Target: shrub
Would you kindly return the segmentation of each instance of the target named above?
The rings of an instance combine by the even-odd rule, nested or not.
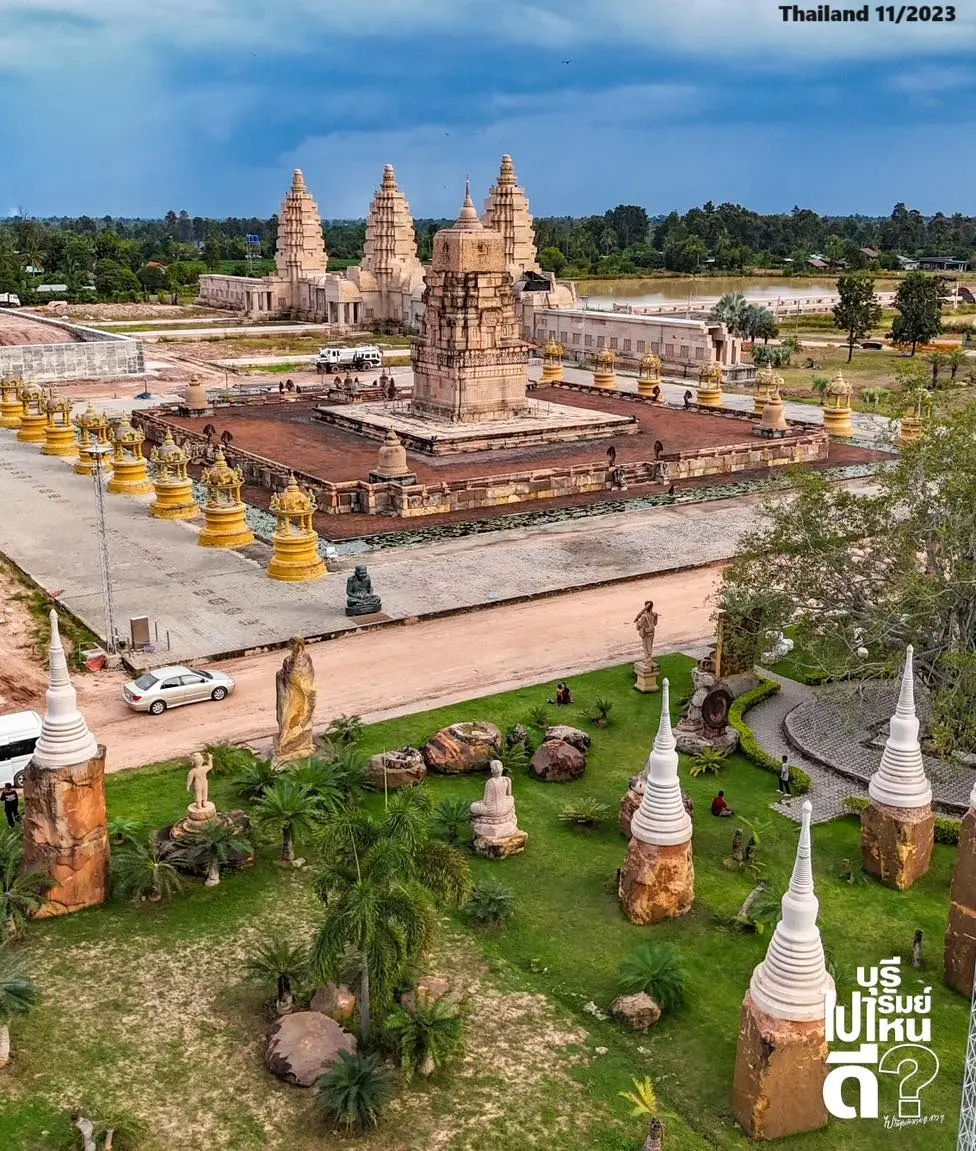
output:
[[[393,1086],[389,1072],[382,1066],[377,1055],[341,1051],[336,1062],[327,1073],[316,1080],[316,1107],[334,1120],[335,1126],[364,1133],[377,1126],[385,1108],[393,1096]]]
[[[457,1006],[442,998],[432,1000],[418,997],[412,1009],[401,1007],[390,1015],[385,1028],[387,1038],[397,1051],[405,1083],[409,1084],[417,1073],[427,1076],[444,1070],[459,1058],[463,1048],[463,1020]]]
[[[705,747],[700,750],[694,757],[690,770],[690,775],[695,777],[705,774],[718,774],[727,756],[728,752]]]
[[[256,762],[260,762],[260,758],[250,748],[237,746],[223,742],[206,745],[204,751],[213,758],[213,774],[234,773],[241,772]]]
[[[324,734],[324,738],[333,746],[338,747],[353,745],[359,742],[362,732],[362,719],[358,715],[348,716],[343,714],[335,718],[329,725]]]
[[[470,813],[470,804],[465,800],[441,800],[434,810],[430,824],[430,830],[436,837],[456,846],[471,840]]]
[[[507,774],[511,776],[527,773],[530,766],[532,750],[526,743],[519,742],[505,748],[497,754],[502,763]]]
[[[514,914],[514,896],[512,891],[497,880],[490,878],[474,884],[466,909],[472,922],[478,926],[497,926],[509,922]]]
[[[592,797],[584,797],[563,807],[558,817],[560,822],[569,825],[579,826],[591,830],[595,830],[601,827],[609,812],[608,805],[599,801]]]
[[[121,898],[139,902],[161,903],[182,889],[182,882],[177,868],[162,855],[159,842],[154,832],[150,833],[145,842],[129,842],[120,850],[113,853],[111,867],[113,891]]]
[[[678,956],[668,945],[647,943],[638,948],[625,958],[621,964],[620,990],[622,994],[647,993],[656,1001],[664,1014],[677,1010],[684,1004],[685,975]]]
[[[118,817],[108,820],[108,833],[110,841],[113,846],[121,846],[125,844],[134,842],[140,838],[142,831],[141,825],[134,819],[122,817]]]
[[[738,733],[740,738],[739,747],[743,754],[758,767],[778,775],[781,767],[781,761],[763,750],[756,740],[751,729],[742,718],[749,709],[780,690],[780,684],[773,680],[764,680],[759,686],[737,698],[730,707],[728,722]],[[790,766],[790,781],[795,794],[803,794],[809,791],[811,782],[807,773],[796,767]]]
[[[613,702],[604,698],[595,701],[591,719],[599,727],[604,728],[609,725],[609,714],[613,707]]]
[[[272,769],[270,760],[255,757],[253,761],[243,766],[237,771],[233,783],[234,792],[245,802],[255,802],[261,799],[264,794],[274,783],[278,777],[278,773]]]
[[[536,705],[528,712],[528,721],[530,725],[540,729],[544,729],[548,727],[550,723],[550,714],[548,708],[544,705]]]

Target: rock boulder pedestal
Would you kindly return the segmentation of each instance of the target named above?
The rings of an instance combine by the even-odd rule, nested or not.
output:
[[[486,770],[501,749],[503,741],[500,730],[493,724],[486,722],[463,722],[455,724],[436,733],[423,749],[423,757],[430,771],[439,774],[463,774]]]
[[[821,1129],[827,1125],[828,1113],[823,1100],[823,1085],[827,1074],[824,1020],[799,1021],[779,1019],[762,1012],[747,992],[743,1005],[734,1076],[732,1106],[736,1119],[751,1139],[770,1140]]]
[[[586,766],[585,754],[577,747],[563,739],[546,739],[533,755],[530,766],[531,773],[535,778],[544,782],[570,782],[582,777]]]
[[[473,848],[476,853],[486,858],[498,860],[523,852],[529,835],[524,831],[519,829],[509,835],[501,837],[475,835],[473,842]]]
[[[895,808],[872,801],[861,813],[861,849],[863,870],[888,886],[904,891],[928,871],[934,843],[934,815],[930,806],[918,808]]]
[[[620,875],[618,893],[622,906],[631,922],[644,925],[656,923],[688,913],[694,898],[694,870],[691,841],[673,845],[649,844],[635,837],[630,840],[628,853]]]
[[[610,1010],[613,1017],[632,1030],[645,1031],[658,1022],[661,1017],[661,1008],[650,995],[642,992],[637,994],[620,996],[612,1002]]]
[[[305,1087],[313,1086],[317,1078],[326,1073],[337,1060],[340,1052],[355,1053],[357,1048],[356,1037],[341,1028],[335,1020],[317,1011],[307,1011],[285,1015],[278,1019],[269,1032],[266,1059],[267,1066],[272,1073],[289,1083]]]
[[[642,799],[642,792],[631,789],[621,798],[618,820],[621,833],[629,840],[632,835],[631,825],[634,814],[640,806]]]
[[[346,985],[327,984],[316,990],[309,1005],[309,1010],[323,1014],[341,1024],[346,1024],[354,1019],[358,997]]]
[[[946,984],[968,998],[972,995],[976,960],[976,806],[976,788],[962,822],[958,853],[950,891],[949,922],[945,938],[944,977]]]
[[[413,786],[422,782],[428,771],[422,754],[417,748],[405,747],[391,752],[380,753],[371,757],[367,764],[366,773],[371,784],[378,790],[395,790]]]

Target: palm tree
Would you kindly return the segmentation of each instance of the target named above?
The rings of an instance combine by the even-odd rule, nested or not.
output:
[[[233,786],[237,795],[246,802],[253,802],[259,799],[274,783],[279,777],[279,773],[272,768],[270,759],[256,758],[239,769],[235,775]]]
[[[618,1092],[619,1096],[632,1104],[631,1116],[648,1118],[649,1122],[649,1132],[641,1151],[663,1151],[664,1126],[658,1117],[658,1106],[652,1081],[648,1076],[642,1080],[632,1080],[634,1090],[629,1092]]]
[[[946,354],[946,363],[950,372],[950,382],[954,383],[959,369],[968,363],[968,358],[965,351],[962,347],[955,347]]]
[[[189,833],[180,845],[179,857],[185,865],[193,868],[206,867],[205,887],[219,886],[221,868],[226,866],[234,855],[244,855],[251,852],[252,846],[232,823],[222,818],[214,818],[204,823],[198,828]]]
[[[145,843],[129,842],[112,856],[112,880],[115,891],[123,899],[160,903],[182,890],[182,883],[178,870],[163,854],[156,833],[150,833]]]
[[[733,335],[744,335],[743,325],[746,319],[749,304],[744,295],[738,292],[729,292],[722,295],[710,312],[710,319],[716,322],[723,323]]]
[[[942,368],[949,366],[949,358],[946,353],[939,351],[935,351],[926,357],[932,369],[932,376],[931,387],[934,389],[938,387],[939,376]]]
[[[15,1014],[26,1013],[40,998],[38,989],[27,976],[24,961],[11,951],[9,943],[5,942],[0,945],[0,1070],[10,1062],[10,1051],[9,1020]]]
[[[281,863],[289,866],[295,861],[294,837],[311,832],[320,822],[323,811],[323,803],[309,789],[293,778],[281,775],[254,806],[253,817],[258,827],[280,834],[282,842]]]
[[[405,1083],[409,1084],[418,1071],[424,1077],[443,1070],[460,1056],[463,1046],[463,1020],[457,1006],[442,998],[434,1000],[419,997],[412,1009],[401,1007],[388,1018],[385,1029],[388,1037],[398,1051]]]
[[[276,1015],[291,1013],[293,1007],[294,987],[305,979],[309,966],[309,953],[306,947],[293,944],[277,935],[263,941],[245,965],[249,973],[265,981],[273,981],[277,987],[275,1007]]]
[[[15,939],[20,936],[29,918],[40,910],[44,902],[44,894],[52,885],[52,880],[44,869],[21,871],[23,851],[23,840],[17,829],[4,829],[0,836],[0,921],[7,938]]]
[[[381,1066],[377,1055],[353,1054],[341,1050],[336,1062],[327,1073],[315,1081],[318,1091],[316,1106],[335,1120],[337,1126],[363,1133],[377,1126],[383,1110],[394,1094],[390,1074]]]

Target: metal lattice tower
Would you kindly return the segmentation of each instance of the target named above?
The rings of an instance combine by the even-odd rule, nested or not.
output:
[[[974,984],[964,1074],[957,1151],[976,1151],[976,984]]]
[[[95,492],[96,512],[96,532],[98,540],[99,561],[106,634],[106,648],[109,653],[114,653],[117,648],[117,639],[108,538],[105,516],[103,480],[103,462],[101,453],[92,452],[94,468],[92,472]]]

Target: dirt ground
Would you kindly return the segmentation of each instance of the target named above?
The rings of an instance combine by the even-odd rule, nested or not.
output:
[[[32,320],[23,313],[0,310],[0,346],[13,346],[77,342],[77,337],[60,327],[55,327]]]
[[[53,302],[30,310],[42,315],[54,313],[66,316],[74,322],[115,320],[136,322],[149,319],[171,319],[176,320],[201,316],[209,317],[232,316],[236,313],[224,312],[211,308],[192,305],[176,305],[133,303],[74,303]]]
[[[23,588],[4,566],[0,564],[0,708],[3,712],[36,709],[41,710],[48,681],[34,637],[34,622],[24,605],[13,598]]]

